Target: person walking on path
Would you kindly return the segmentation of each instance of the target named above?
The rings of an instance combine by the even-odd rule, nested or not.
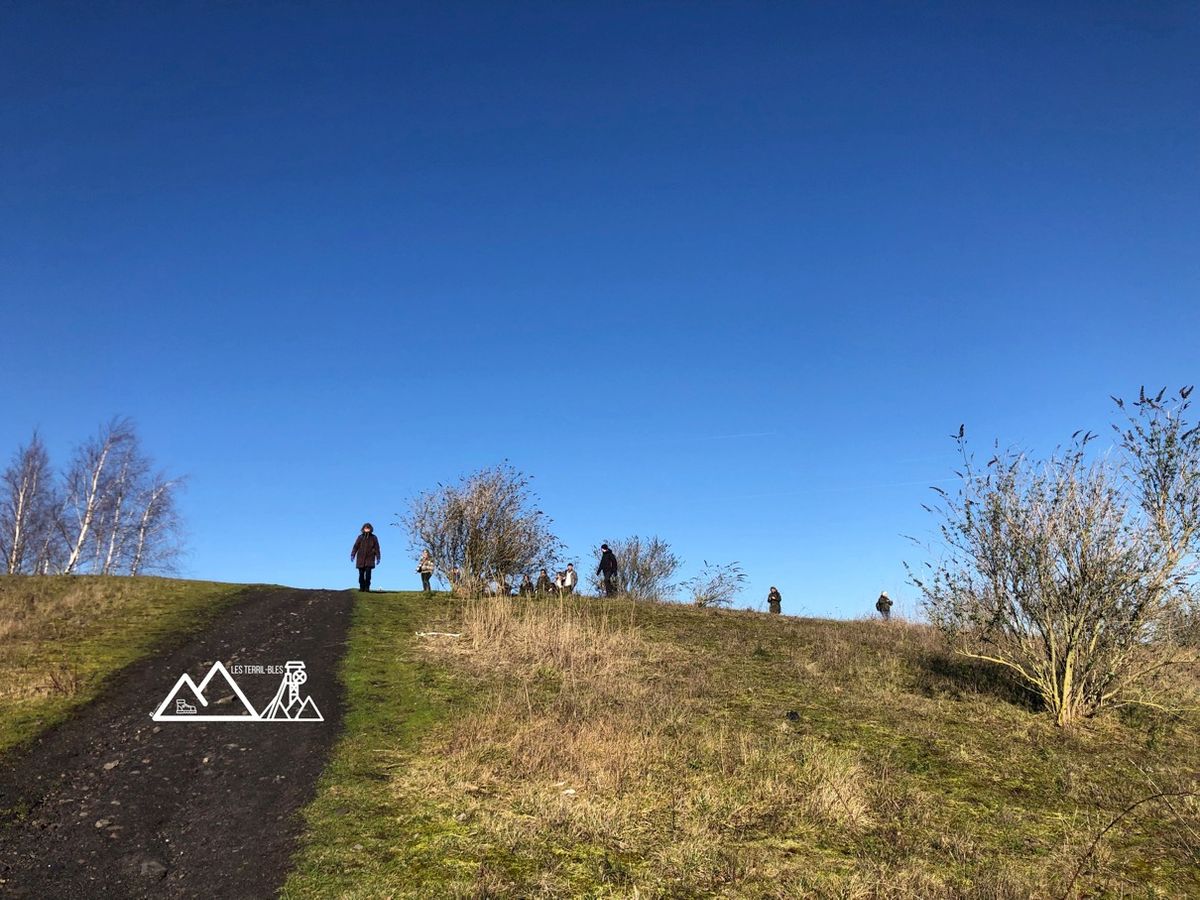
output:
[[[417,571],[421,576],[423,592],[427,594],[432,593],[431,586],[431,579],[435,569],[435,565],[432,556],[428,550],[424,550],[418,564]]]
[[[769,613],[774,614],[781,614],[781,594],[775,586],[771,586],[767,598]]]
[[[890,612],[893,602],[888,596],[886,591],[883,591],[876,602],[875,607],[880,614],[883,620],[886,621],[890,619]]]
[[[616,595],[617,582],[618,562],[613,552],[606,543],[601,545],[602,553],[597,571],[597,575],[602,575],[605,595],[610,597]]]
[[[369,523],[364,523],[360,535],[355,539],[350,555],[359,571],[359,591],[370,592],[372,571],[381,559],[380,543],[373,532],[373,526]]]
[[[563,589],[565,594],[569,595],[573,593],[578,581],[578,575],[572,564],[568,563],[567,567],[564,573]]]

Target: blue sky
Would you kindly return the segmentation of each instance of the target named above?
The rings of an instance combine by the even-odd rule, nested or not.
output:
[[[221,580],[352,586],[348,548],[362,520],[375,522],[384,547],[379,587],[419,585],[393,518],[415,491],[505,458],[529,473],[576,559],[610,535],[661,534],[688,562],[740,560],[751,578],[739,605],[760,603],[770,583],[783,591],[785,613],[863,615],[882,587],[911,607],[901,562],[922,557],[901,535],[932,531],[920,504],[954,466],[953,430],[1045,451],[1077,429],[1110,421],[1109,395],[1196,381],[1200,264],[1200,15],[1192,3],[1003,4],[425,4],[9,4],[0,15],[0,385],[0,453],[6,455],[37,426],[60,463],[74,443],[115,413],[133,416],[157,461],[191,479],[183,504],[191,540],[184,574]]]

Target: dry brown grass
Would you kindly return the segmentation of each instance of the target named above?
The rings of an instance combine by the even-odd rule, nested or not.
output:
[[[427,638],[419,643],[428,663],[466,678],[477,701],[447,724],[393,783],[398,806],[424,808],[419,853],[439,861],[438,890],[454,896],[662,896],[995,897],[1055,896],[1080,860],[1092,821],[1068,820],[1060,812],[1006,807],[971,795],[1028,776],[1029,758],[1062,737],[1031,710],[1023,694],[985,667],[948,657],[930,629],[901,621],[822,623],[743,612],[709,612],[573,598],[546,602],[501,599],[453,604],[429,627],[463,633],[463,638]],[[1060,774],[1065,791],[1089,778],[1086,757],[1101,748],[1114,721],[1092,738],[1079,736],[1081,764],[1067,758]],[[1130,884],[1128,869],[1109,865],[1104,841],[1083,875],[1088,886]],[[983,728],[1023,737],[992,740]],[[1021,850],[1008,846],[1023,833]]]
[[[811,844],[834,835],[858,836],[875,823],[882,797],[856,750],[813,737],[797,738],[785,720],[765,731],[712,720],[713,671],[687,652],[647,638],[635,622],[637,610],[575,600],[542,604],[501,599],[463,605],[450,627],[465,633],[461,641],[429,639],[425,652],[472,673],[488,685],[485,702],[458,719],[403,782],[399,789],[433,800],[471,830],[474,848],[534,848],[563,843],[602,850],[615,885],[653,894],[662,890],[755,892],[780,879],[801,877],[812,862]],[[538,892],[569,896],[577,882],[566,867],[539,877]],[[463,893],[480,889],[477,873],[458,885]],[[824,655],[837,658],[840,648],[830,645]],[[866,877],[851,871],[849,885]],[[484,880],[498,877],[493,866]]]
[[[105,677],[152,648],[164,635],[200,624],[221,608],[238,589],[234,586],[153,578],[81,576],[4,576],[0,578],[0,751],[32,735],[93,695]]]
[[[132,585],[120,582],[106,583],[92,579],[42,578],[10,578],[0,579],[0,671],[5,675],[0,681],[0,704],[58,694],[73,695],[79,691],[82,676],[77,668],[65,662],[71,643],[89,630],[89,625],[111,618],[127,601]]]

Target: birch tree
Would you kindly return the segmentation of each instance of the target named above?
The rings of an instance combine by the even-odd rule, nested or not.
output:
[[[27,444],[17,449],[9,466],[0,476],[0,551],[5,572],[11,575],[35,570],[39,562],[48,556],[48,545],[53,538],[54,496],[53,476],[48,455],[36,430]]]
[[[101,428],[98,434],[78,448],[65,476],[64,511],[62,518],[63,537],[67,548],[63,574],[73,574],[86,562],[85,553],[89,548],[96,548],[94,529],[107,514],[106,504],[110,502],[114,481],[114,458],[135,439],[133,424],[129,419],[116,418]]]
[[[180,524],[175,501],[176,492],[182,487],[183,479],[171,479],[160,473],[143,486],[136,503],[136,523],[133,528],[132,550],[129,561],[129,574],[135,576],[147,571],[170,571],[180,550],[179,538]]]
[[[929,618],[950,637],[959,653],[1003,666],[1040,697],[1061,727],[1092,715],[1107,704],[1136,703],[1162,705],[1162,689],[1173,666],[1197,663],[1197,653],[1182,647],[1177,633],[1191,598],[1200,523],[1200,429],[1188,423],[1191,387],[1164,401],[1165,389],[1153,398],[1142,392],[1130,408],[1116,399],[1127,420],[1115,427],[1118,439],[1112,453],[1095,459],[1089,448],[1096,436],[1077,432],[1068,448],[1039,463],[1018,451],[998,451],[983,469],[976,466],[960,427],[957,438],[962,459],[959,488],[954,492],[938,491],[943,500],[932,511],[939,517],[944,557],[911,579],[922,592]]]
[[[93,572],[108,575],[124,569],[132,556],[139,529],[141,497],[147,486],[151,462],[141,451],[140,440],[131,426],[128,436],[113,447],[108,463],[110,477],[106,479],[106,487],[92,531],[91,539],[94,549]]]

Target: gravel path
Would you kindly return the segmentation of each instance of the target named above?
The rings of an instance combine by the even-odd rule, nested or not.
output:
[[[135,664],[119,675],[97,701],[20,752],[0,758],[0,896],[39,898],[157,897],[274,897],[285,877],[301,824],[297,813],[310,798],[341,724],[343,694],[336,675],[344,649],[353,600],[349,592],[308,591],[255,586],[214,625],[181,645]],[[304,661],[307,677],[300,694],[310,696],[325,721],[153,722],[151,716],[186,671],[198,685],[217,660],[224,664],[257,713],[269,706],[282,680],[278,670],[291,660]],[[210,704],[198,713],[237,713],[240,703],[219,675],[203,693]],[[237,666],[249,667],[277,667],[275,674],[239,674]]]

